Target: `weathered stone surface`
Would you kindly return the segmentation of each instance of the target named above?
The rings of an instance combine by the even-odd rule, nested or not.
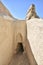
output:
[[[6,15],[12,17],[12,16],[9,11],[10,10],[6,9],[6,7],[2,4],[4,3],[0,2],[0,15],[3,16],[1,15]]]
[[[13,53],[13,28],[11,20],[10,22],[7,20],[0,18],[0,65],[7,65],[10,61],[12,57]]]
[[[39,65],[43,65],[43,19],[39,19],[35,18],[36,19],[31,19],[27,21],[27,37],[30,43],[31,49],[36,60],[38,64]]]
[[[10,61],[12,58],[13,54],[17,53],[17,49],[19,49],[19,43],[22,43],[24,51],[25,52],[26,52],[28,59],[28,60],[30,64],[31,65],[37,65],[38,62],[38,65],[43,65],[43,43],[42,45],[43,41],[43,19],[37,19],[38,18],[39,18],[36,13],[35,10],[35,8],[34,3],[30,8],[28,14],[27,12],[27,16],[26,20],[19,20],[15,18],[13,18],[9,11],[8,11],[4,5],[0,2],[0,65],[7,65]],[[21,54],[20,59],[21,57],[22,56],[23,60],[26,56],[24,58],[24,55],[22,55]],[[16,57],[17,63],[18,61]],[[26,65],[28,65],[28,63],[26,63]],[[22,59],[21,63],[23,61]],[[35,19],[31,19],[34,18],[35,18]],[[27,39],[28,37],[28,41]],[[37,60],[37,64],[36,62]],[[25,62],[23,63],[25,64]]]
[[[28,57],[27,57],[26,53],[21,53],[23,54],[18,54],[14,55],[10,63],[8,64],[11,65],[30,65],[28,61]]]
[[[32,4],[27,12],[26,19],[27,20],[31,19],[32,18],[39,18],[39,17],[36,13],[35,8],[35,6],[36,5]]]

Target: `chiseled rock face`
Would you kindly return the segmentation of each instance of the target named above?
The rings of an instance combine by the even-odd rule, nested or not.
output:
[[[11,20],[7,20],[3,18],[0,17],[0,65],[7,65],[10,61],[12,57],[13,53],[13,32],[12,21]]]
[[[30,43],[31,48],[35,58],[38,65],[43,65],[43,19],[39,19],[35,18],[33,19],[31,19],[27,21],[27,37]]]

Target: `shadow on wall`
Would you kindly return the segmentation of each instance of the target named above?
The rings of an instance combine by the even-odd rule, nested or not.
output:
[[[28,38],[25,42],[27,55],[30,63],[30,65],[38,65],[36,61],[32,52],[32,51]]]
[[[21,33],[18,33],[16,37],[16,41],[17,45],[16,49],[16,53],[23,53],[24,51],[23,41],[23,37]]]
[[[21,34],[18,34],[16,37],[17,44],[16,51],[17,54],[20,53],[22,54],[25,50],[26,51],[28,59],[28,60],[30,63],[30,65],[38,65],[36,61],[32,52],[32,50],[28,39],[26,39],[23,43],[23,38]],[[24,46],[25,44],[25,48]]]
[[[24,52],[23,43],[22,42],[18,42],[17,49],[16,48],[17,54],[20,53],[22,54]]]

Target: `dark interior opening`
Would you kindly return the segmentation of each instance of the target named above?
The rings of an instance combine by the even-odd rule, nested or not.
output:
[[[24,51],[23,44],[20,42],[19,41],[17,48],[17,53],[23,53]]]

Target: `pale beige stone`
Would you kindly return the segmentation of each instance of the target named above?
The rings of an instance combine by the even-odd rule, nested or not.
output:
[[[39,19],[35,18],[35,19],[28,20],[27,23],[27,37],[30,43],[31,48],[34,56],[38,64],[39,65],[43,65],[43,19]]]
[[[7,62],[8,64],[11,59],[13,54],[13,26],[11,20],[10,22],[7,20],[0,18],[0,65],[7,65]]]
[[[32,18],[39,18],[39,17],[36,12],[35,7],[35,6],[36,5],[32,4],[27,12],[26,16],[26,20],[28,20]]]
[[[8,65],[11,61],[13,54],[15,56],[16,53],[17,55],[17,50],[20,42],[21,43],[22,43],[24,51],[24,53],[25,51],[28,58],[28,62],[29,60],[30,65],[37,65],[38,62],[38,65],[42,65],[43,64],[42,60],[43,62],[43,55],[42,50],[43,52],[42,48],[43,46],[42,41],[43,43],[43,36],[42,38],[43,30],[42,32],[43,26],[43,19],[37,19],[38,18],[39,18],[36,13],[35,11],[35,7],[32,5],[28,14],[27,12],[27,16],[28,15],[26,19],[27,20],[19,20],[13,17],[8,10],[9,9],[5,9],[7,8],[0,2],[0,65]],[[31,15],[34,11],[34,13],[31,17]],[[33,19],[31,19],[32,17]],[[34,19],[35,17],[36,19]],[[40,38],[41,36],[41,40]],[[38,51],[38,55],[37,53]],[[29,19],[31,20],[28,20]]]

